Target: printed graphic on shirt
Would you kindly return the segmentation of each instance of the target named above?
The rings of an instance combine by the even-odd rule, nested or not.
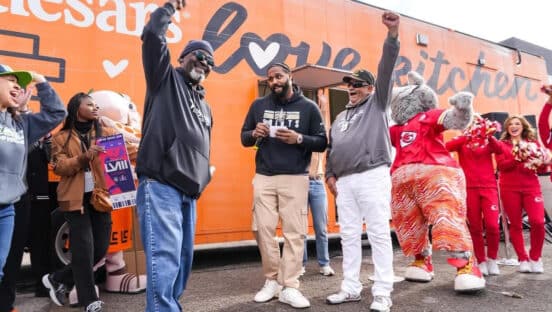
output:
[[[354,113],[349,117],[347,113],[349,112],[347,111],[345,115],[345,118],[341,120],[340,119],[338,123],[338,127],[342,133],[348,130],[350,125],[352,124],[362,116],[364,112],[363,111],[357,112],[359,113]]]
[[[413,131],[402,131],[400,137],[400,146],[403,148],[413,143],[415,140],[417,136],[417,133]]]
[[[0,142],[12,143],[24,145],[24,136],[23,129],[15,129],[3,126],[0,126]]]
[[[288,128],[300,128],[300,111],[285,111],[282,109],[279,111],[265,110],[263,116],[263,123],[272,126],[284,126]]]

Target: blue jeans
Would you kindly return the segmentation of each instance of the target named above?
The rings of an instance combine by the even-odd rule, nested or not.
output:
[[[3,206],[0,210],[0,281],[2,280],[3,274],[3,268],[6,262],[10,249],[14,227],[14,223],[15,211],[13,203],[6,206]]]
[[[323,180],[309,180],[309,189],[308,202],[312,215],[313,224],[316,240],[317,259],[320,267],[329,265],[328,239],[327,236],[327,212],[328,202]],[[307,259],[307,240],[305,240],[305,250],[303,260],[303,266],[305,266]]]
[[[183,194],[175,188],[143,176],[139,178],[139,184],[137,192],[137,207],[140,225],[141,237],[145,252],[147,273],[146,312],[173,312],[182,310],[178,301],[184,291],[191,270],[193,258],[193,248],[196,220],[196,200]]]

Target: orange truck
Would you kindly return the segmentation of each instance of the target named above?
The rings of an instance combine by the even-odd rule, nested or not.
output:
[[[207,98],[212,107],[214,118],[212,138],[212,163],[216,168],[213,179],[198,202],[197,244],[239,243],[253,239],[251,230],[252,178],[254,174],[254,150],[242,147],[239,140],[241,126],[250,104],[257,97],[268,92],[264,79],[266,66],[273,61],[284,61],[295,69],[293,78],[314,100],[320,88],[329,97],[329,106],[325,111],[325,119],[329,124],[346,103],[347,95],[340,83],[342,75],[358,67],[376,70],[386,32],[381,22],[382,9],[355,1],[343,0],[276,0],[268,1],[246,0],[190,0],[184,11],[175,15],[167,33],[167,37],[174,64],[179,53],[189,39],[206,39],[213,45],[216,66],[206,82]],[[149,16],[164,1],[112,0],[64,0],[52,1],[10,0],[0,2],[0,61],[18,69],[34,70],[45,74],[65,102],[78,91],[107,89],[128,94],[143,112],[145,85],[142,67],[140,34]],[[475,94],[475,109],[480,113],[505,112],[536,116],[546,98],[538,89],[548,80],[544,58],[525,53],[403,15],[400,28],[401,49],[394,76],[398,85],[406,84],[406,73],[411,70],[421,73],[440,96],[441,105],[446,106],[448,97],[458,91],[467,90]],[[337,234],[338,228],[333,199],[330,194],[329,231]]]

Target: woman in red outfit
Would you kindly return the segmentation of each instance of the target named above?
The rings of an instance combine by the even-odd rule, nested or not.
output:
[[[500,271],[496,262],[500,238],[499,225],[498,192],[492,157],[493,153],[498,154],[502,153],[501,145],[493,135],[497,128],[489,128],[479,144],[476,139],[467,134],[456,137],[446,143],[447,150],[457,152],[460,164],[466,177],[467,197],[467,221],[473,244],[474,251],[481,272],[485,275],[499,275]],[[472,128],[477,123],[481,124],[485,122],[482,117],[476,116],[471,126]],[[485,242],[483,234],[483,221],[485,225],[485,235],[487,242],[487,253],[485,253]]]
[[[501,137],[503,153],[496,156],[497,164],[499,171],[499,180],[500,194],[503,206],[509,221],[509,230],[511,241],[520,262],[519,271],[525,273],[543,273],[543,265],[541,257],[545,233],[544,228],[544,204],[540,185],[537,174],[537,166],[549,161],[548,152],[537,154],[534,149],[531,157],[524,157],[519,151],[528,150],[523,147],[529,144],[541,148],[536,139],[535,132],[526,119],[522,116],[514,115],[507,118],[504,123],[504,131]],[[522,230],[522,209],[526,210],[530,225],[530,250],[529,255],[525,248]]]

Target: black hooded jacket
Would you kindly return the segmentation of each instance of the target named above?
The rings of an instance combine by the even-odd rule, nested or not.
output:
[[[136,171],[139,176],[145,176],[172,186],[187,195],[197,199],[210,180],[209,164],[212,118],[210,108],[204,99],[204,89],[200,86],[195,86],[180,72],[171,65],[169,52],[165,36],[172,16],[176,10],[169,2],[151,14],[150,19],[143,31],[142,37],[142,59],[147,86],[142,131],[142,137],[137,158]]]
[[[287,144],[275,138],[267,137],[260,140],[256,156],[256,173],[270,176],[281,174],[307,174],[309,167],[312,152],[323,152],[327,145],[327,137],[320,110],[314,102],[304,96],[299,88],[294,84],[292,98],[287,101],[282,101],[272,94],[257,99],[253,102],[245,119],[241,133],[241,141],[244,146],[254,146],[257,140],[251,135],[258,122],[262,122],[274,126],[284,126],[303,135],[303,140],[302,144]]]

